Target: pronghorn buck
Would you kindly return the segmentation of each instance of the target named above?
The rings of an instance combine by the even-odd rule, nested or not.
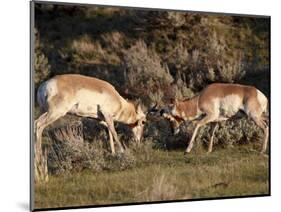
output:
[[[119,140],[114,127],[114,121],[125,123],[131,128],[136,141],[140,142],[143,132],[144,125],[146,121],[146,116],[139,104],[136,108],[133,103],[127,101],[122,97],[119,94],[112,85],[107,82],[95,78],[73,74],[67,74],[65,75],[59,75],[52,78],[41,84],[38,89],[37,96],[37,100],[41,109],[44,112],[35,122],[36,141],[35,146],[35,178],[39,177],[38,180],[47,180],[47,170],[46,157],[44,158],[42,154],[41,143],[43,130],[49,125],[68,113],[74,114],[83,117],[89,117],[99,120],[101,124],[105,125],[108,129],[110,146],[113,154],[115,154],[114,139],[118,145],[121,152],[125,151],[124,150]]]
[[[194,121],[196,124],[195,128],[185,153],[189,153],[192,149],[197,132],[200,127],[209,123],[214,123],[213,126],[211,138],[209,143],[208,152],[212,152],[214,134],[217,127],[217,122],[224,121],[235,115],[241,110],[245,112],[264,132],[264,137],[261,152],[262,154],[266,151],[268,139],[268,128],[264,114],[266,112],[268,101],[265,95],[255,87],[236,84],[215,83],[208,86],[198,95],[190,99],[181,101],[174,100],[176,101],[167,107],[160,110],[154,108],[150,111],[154,112],[158,111],[164,117],[170,121],[171,127],[174,133],[178,133],[180,124],[186,121]]]

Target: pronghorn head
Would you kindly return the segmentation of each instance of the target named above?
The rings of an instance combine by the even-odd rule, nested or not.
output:
[[[180,129],[180,125],[184,122],[184,120],[179,111],[178,104],[178,103],[177,99],[173,99],[170,104],[169,103],[166,110],[164,110],[160,111],[161,116],[162,116],[168,120],[170,124],[170,129],[171,127],[172,132],[174,135],[179,133]]]
[[[146,122],[146,115],[142,109],[141,105],[139,103],[136,108],[136,119],[137,121],[133,124],[131,126],[134,137],[134,139],[138,142],[140,142],[143,136],[144,126]]]
[[[177,104],[178,104],[176,100],[174,100],[174,101],[164,107],[158,107],[158,104],[156,104],[149,110],[149,114],[150,114],[156,117],[163,117],[167,120],[169,121],[170,127],[173,134],[178,134],[180,130],[180,126],[183,121],[184,121],[183,118],[181,118],[177,110]]]

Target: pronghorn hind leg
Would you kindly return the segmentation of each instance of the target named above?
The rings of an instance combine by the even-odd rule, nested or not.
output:
[[[40,146],[41,149],[42,131],[43,133],[42,126],[45,121],[48,114],[46,111],[45,113],[40,116],[39,118],[34,121],[34,132],[36,136],[36,140],[35,144],[37,151]]]
[[[208,148],[208,153],[211,153],[213,148],[213,142],[215,131],[216,131],[218,127],[218,123],[216,122],[217,123],[213,123],[213,127],[211,137]]]
[[[263,144],[262,147],[261,152],[262,154],[265,153],[265,152],[267,148],[268,139],[269,131],[268,127],[265,121],[266,120],[264,120],[260,117],[252,117],[255,123],[263,130],[264,134]]]
[[[261,153],[265,153],[265,152],[267,148],[268,143],[269,129],[267,125],[266,128],[264,131],[265,132],[264,135],[263,147],[262,148]]]
[[[46,113],[42,114],[34,123],[34,130],[36,135],[36,139],[34,143],[34,162],[35,180],[38,182],[45,181],[45,177],[47,181],[47,178],[45,172],[46,168],[44,167],[45,165],[45,161],[42,149],[42,133],[44,128],[43,126],[45,122],[48,115],[47,111]]]
[[[47,156],[47,150],[42,151],[42,134],[44,129],[49,125],[55,121],[60,117],[64,115],[63,113],[63,115],[49,111],[41,115],[35,122],[36,140],[34,150],[35,148],[35,156],[34,165],[36,176],[35,174],[35,179],[37,182],[44,181],[48,181],[48,177]]]
[[[191,138],[188,146],[185,152],[185,154],[190,153],[190,152],[193,147],[194,141],[197,134],[199,128],[204,125],[215,120],[216,119],[215,117],[210,115],[206,115],[204,118],[199,121],[198,122],[195,128]]]

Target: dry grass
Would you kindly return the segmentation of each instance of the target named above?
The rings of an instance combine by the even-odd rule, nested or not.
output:
[[[110,64],[120,64],[120,58],[117,53],[116,48],[120,50],[119,46],[121,41],[121,34],[119,33],[114,33],[110,34],[107,34],[103,36],[103,38],[109,47],[103,48],[100,41],[93,40],[90,36],[86,34],[78,38],[73,40],[70,49],[73,56],[76,62],[84,64],[103,64],[105,61]]]
[[[95,172],[85,170],[81,172],[51,176],[49,184],[41,185],[36,185],[35,203],[36,207],[58,207],[88,204],[96,205],[101,204],[127,203],[149,201],[155,201],[177,199],[216,198],[217,197],[268,194],[269,190],[268,179],[268,158],[264,157],[257,153],[248,151],[249,146],[243,146],[230,149],[222,149],[210,154],[203,152],[193,153],[187,157],[184,157],[182,151],[168,151],[152,150],[146,154],[150,154],[149,158],[140,157],[139,153],[133,154],[137,157],[137,162],[133,168],[117,171]]]
[[[91,39],[88,35],[84,35],[78,39],[74,40],[72,43],[71,48],[73,52],[73,55],[82,62],[83,61],[89,63],[94,63],[99,62],[105,58],[105,52],[101,46],[99,42],[96,42]]]
[[[119,52],[124,44],[126,39],[125,35],[122,33],[117,31],[113,31],[113,32],[106,33],[102,35],[102,38],[103,42],[108,46],[106,47],[115,51]]]
[[[72,44],[72,49],[78,52],[80,52],[81,55],[86,54],[90,54],[97,51],[101,54],[103,53],[102,48],[99,43],[94,43],[88,35],[84,35],[79,39],[78,40],[74,40]]]
[[[139,195],[138,193],[137,196],[142,196],[140,197],[144,199],[142,200],[148,202],[151,201],[170,200],[176,199],[176,196],[177,190],[175,186],[170,184],[170,179],[169,181],[164,173],[162,175],[158,176],[158,175],[154,177],[153,182],[151,188],[147,188],[143,193],[142,191]]]

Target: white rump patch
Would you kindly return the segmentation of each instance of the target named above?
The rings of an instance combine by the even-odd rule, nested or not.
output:
[[[50,98],[56,95],[58,91],[56,81],[57,80],[51,79],[47,81],[42,83],[39,87],[37,93],[37,101],[40,107],[41,108],[46,111],[48,109],[47,98],[49,99]]]
[[[47,86],[46,86],[48,97],[49,98],[53,97],[53,96],[57,95],[58,91],[57,84],[57,80],[55,79],[51,79],[47,81]]]
[[[257,98],[259,103],[261,107],[263,112],[265,112],[267,108],[267,99],[266,97],[261,91],[257,90]]]

